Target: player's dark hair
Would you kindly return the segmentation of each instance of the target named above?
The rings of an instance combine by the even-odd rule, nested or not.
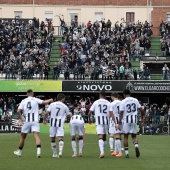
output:
[[[105,91],[101,91],[100,94],[101,97],[106,97],[106,92]]]
[[[120,94],[118,97],[119,100],[122,100],[123,98]]]
[[[65,98],[65,95],[63,94],[58,94],[57,96],[57,100],[60,101]]]
[[[131,94],[130,90],[126,89],[123,91],[124,96],[125,95],[131,95]]]
[[[32,89],[28,89],[27,92],[27,94],[33,93],[33,90]]]
[[[110,95],[113,97],[118,98],[119,94],[115,92],[114,92]]]

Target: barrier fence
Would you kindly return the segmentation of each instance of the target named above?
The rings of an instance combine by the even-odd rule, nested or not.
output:
[[[25,92],[30,88],[34,90],[34,92],[61,92],[82,93],[94,93],[102,91],[110,92],[114,91],[117,92],[121,92],[125,89],[129,89],[132,93],[170,93],[170,81],[166,81],[138,80],[139,81],[131,80],[79,80],[74,80],[76,81],[70,80],[61,81],[59,80],[55,81],[45,80],[11,80],[5,81],[7,80],[1,80],[0,83],[0,92]]]
[[[144,121],[146,123],[142,124],[140,122],[140,118],[138,115],[138,121],[137,126],[138,134],[148,135],[152,134],[151,135],[157,134],[155,135],[165,134],[169,135],[170,134],[169,117],[166,118],[166,115],[163,122],[160,122],[160,116],[151,116],[147,121],[145,116]],[[17,119],[12,119],[12,121],[10,122],[5,122],[1,121],[0,124],[0,133],[18,133],[21,131],[21,127],[22,127],[20,123],[18,123]],[[93,123],[90,127],[88,123],[88,117],[87,115],[82,117],[84,118],[86,125],[86,132],[91,133],[95,133],[96,131],[95,124],[95,120],[94,116],[92,117]],[[43,126],[42,121],[42,119],[40,119],[40,132],[43,133],[49,133],[49,126]],[[65,132],[69,133],[69,129],[68,122],[69,124],[69,119],[66,119],[65,124]]]

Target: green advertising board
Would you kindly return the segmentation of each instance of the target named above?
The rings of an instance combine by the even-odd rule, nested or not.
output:
[[[38,80],[22,80],[24,81],[18,80],[1,80],[0,83],[0,92],[25,92],[29,89],[33,89],[34,92],[62,92],[62,81],[58,81]]]

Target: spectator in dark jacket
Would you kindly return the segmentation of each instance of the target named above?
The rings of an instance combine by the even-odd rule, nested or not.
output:
[[[137,69],[135,68],[134,67],[133,72],[134,80],[137,80]]]
[[[60,69],[56,63],[53,68],[53,80],[58,80],[60,72]]]
[[[145,80],[149,80],[150,78],[150,71],[147,66],[144,71],[144,78]]]
[[[79,73],[79,69],[78,68],[76,64],[73,70],[74,77],[74,81],[76,78],[78,80]]]
[[[85,69],[83,65],[82,64],[79,68],[79,71],[80,79],[83,79],[84,81],[85,77]]]

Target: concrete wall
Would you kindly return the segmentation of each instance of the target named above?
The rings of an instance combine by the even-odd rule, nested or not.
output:
[[[45,11],[53,11],[53,15],[63,14],[66,22],[69,23],[70,21],[70,13],[78,13],[79,19],[79,23],[86,23],[90,20],[95,22],[95,12],[103,12],[103,16],[106,20],[110,19],[113,24],[119,19],[120,22],[121,18],[126,18],[126,12],[135,12],[135,23],[138,19],[143,22],[146,20],[149,21],[151,20],[156,28],[153,28],[155,35],[159,35],[159,30],[158,28],[162,20],[167,21],[167,13],[170,12],[170,0],[139,0],[141,1],[135,0],[0,0],[0,18],[14,18],[14,11],[23,11],[22,18],[31,18],[35,17],[41,20],[45,20]],[[58,17],[54,17],[53,25],[59,25],[59,21]],[[152,2],[152,6],[150,8],[150,2]]]
[[[41,19],[39,20],[44,20],[45,18],[45,11],[52,11],[53,13],[53,25],[59,25],[59,21],[58,17],[54,17],[54,16],[59,14],[63,14],[66,22],[70,22],[70,13],[78,13],[80,23],[84,23],[86,24],[90,19],[93,23],[95,20],[95,13],[97,12],[101,12],[103,13],[103,17],[107,20],[109,19],[114,23],[121,20],[121,18],[127,19],[126,18],[126,12],[134,12],[135,14],[135,23],[138,19],[139,20],[143,22],[146,20],[150,20],[149,19],[148,9],[145,7],[133,7],[129,6],[125,7],[118,6],[120,7],[108,6],[104,6],[106,7],[100,6],[67,6],[39,5],[1,5],[0,7],[1,11],[0,13],[2,18],[7,18],[7,17],[11,18],[15,17],[14,12],[17,11],[22,11],[22,18],[31,18],[35,17]]]

